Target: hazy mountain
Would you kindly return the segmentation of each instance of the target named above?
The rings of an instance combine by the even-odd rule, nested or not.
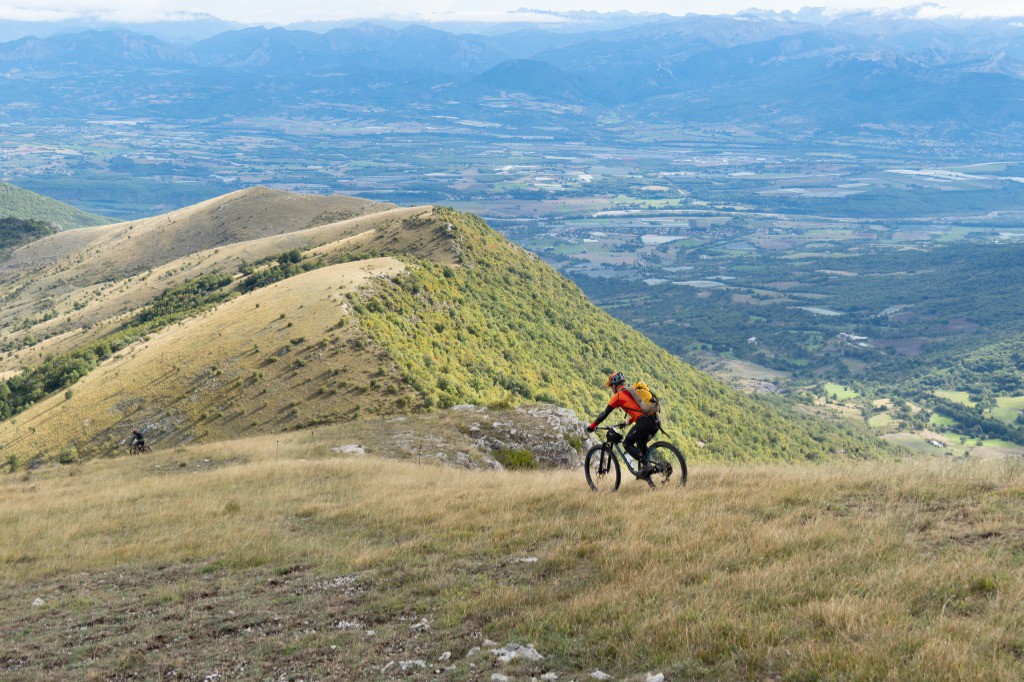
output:
[[[861,37],[825,32],[813,32],[698,54],[678,65],[673,72],[674,81],[662,85],[656,99],[641,105],[653,113],[701,120],[754,121],[789,119],[788,125],[808,129],[842,130],[868,123],[892,126],[947,123],[952,131],[1012,126],[1024,100],[1024,81],[1014,76],[1015,64],[1004,57],[998,70],[959,65],[932,67],[897,53],[878,53]],[[714,97],[699,97],[705,92],[714,92]]]
[[[613,109],[617,118],[765,125],[806,134],[850,131],[863,124],[898,130],[908,126],[931,126],[935,135],[960,139],[967,134],[1017,135],[1024,80],[1024,39],[1013,21],[923,21],[896,14],[854,13],[835,15],[807,11],[799,13],[748,12],[737,16],[649,17],[621,28],[569,33],[533,28],[501,35],[457,34],[418,25],[385,26],[363,22],[322,32],[260,27],[225,32],[185,47],[124,31],[94,31],[0,44],[0,70],[11,106],[3,110],[13,121],[46,118],[137,117],[174,121],[243,116],[334,116],[338,107],[377,107],[396,119],[440,115],[508,123],[513,116],[519,126],[550,125],[550,116],[574,116],[582,123]],[[512,93],[528,97],[530,106],[493,102]]]
[[[8,69],[105,70],[127,68],[187,64],[193,61],[190,53],[183,49],[163,42],[157,39],[123,30],[111,31],[88,30],[80,33],[53,36],[46,38],[25,38],[0,45],[0,66]]]
[[[546,62],[535,60],[513,60],[504,62],[482,74],[462,89],[462,94],[471,97],[481,97],[517,93],[555,103],[598,103],[605,93],[585,80],[570,74]]]
[[[412,70],[426,70],[458,73],[477,72],[495,65],[508,57],[504,51],[483,37],[452,34],[421,26],[409,26],[398,30],[371,24],[360,24],[352,27],[335,29],[325,34],[294,30],[255,28],[225,33],[193,45],[191,51],[201,63],[235,69],[270,71],[329,72],[333,69]]]
[[[0,41],[11,41],[27,37],[44,38],[60,34],[72,34],[90,30],[103,31],[113,31],[122,30],[153,37],[163,41],[187,45],[226,31],[242,28],[242,24],[224,20],[208,15],[192,13],[174,20],[135,23],[118,22],[92,17],[85,17],[52,22],[3,20],[0,24]]]

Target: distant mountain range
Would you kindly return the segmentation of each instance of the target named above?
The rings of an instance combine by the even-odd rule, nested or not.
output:
[[[797,13],[750,12],[736,16],[644,17],[644,21],[574,33],[530,27],[502,34],[456,33],[418,25],[396,27],[362,23],[321,32],[263,27],[226,31],[185,45],[125,30],[89,30],[40,38],[28,37],[0,44],[0,77],[16,106],[0,105],[5,116],[133,116],[177,118],[295,113],[324,116],[339,106],[391,107],[396,117],[421,115],[424,107],[454,115],[509,116],[509,110],[480,105],[512,96],[542,104],[583,106],[587,116],[607,110],[659,120],[771,124],[811,131],[848,131],[864,125],[935,126],[953,136],[979,131],[1018,134],[1024,95],[1024,31],[1016,20],[920,20],[897,14],[855,13],[833,16],[810,10]]]

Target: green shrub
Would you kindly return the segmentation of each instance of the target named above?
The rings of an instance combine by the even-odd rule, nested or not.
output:
[[[74,446],[68,445],[62,449],[58,457],[59,464],[71,464],[78,461],[78,454]]]
[[[507,469],[533,469],[537,468],[537,462],[535,457],[531,451],[524,449],[506,448],[502,448],[492,452],[495,459]]]

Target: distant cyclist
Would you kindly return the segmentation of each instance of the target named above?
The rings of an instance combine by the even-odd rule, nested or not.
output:
[[[586,429],[591,432],[617,408],[623,409],[627,416],[627,422],[634,425],[624,439],[624,445],[629,454],[639,462],[639,472],[641,476],[648,475],[655,469],[650,463],[646,456],[648,441],[662,428],[658,414],[645,414],[635,393],[636,389],[627,388],[625,376],[620,372],[615,372],[608,377],[606,386],[612,390],[613,394],[606,408]]]
[[[143,433],[136,429],[133,429],[131,433],[132,434],[130,443],[128,447],[133,448],[137,446],[139,451],[142,451],[145,447],[145,439]]]

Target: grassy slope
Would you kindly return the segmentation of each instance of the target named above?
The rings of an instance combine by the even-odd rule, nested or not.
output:
[[[313,421],[349,420],[360,409],[394,411],[393,403],[408,392],[395,377],[379,371],[376,352],[354,325],[337,326],[349,315],[345,294],[370,277],[398,272],[405,266],[393,259],[384,258],[320,268],[231,300],[211,311],[170,327],[121,352],[73,386],[70,399],[61,393],[50,397],[0,426],[0,439],[5,457],[15,456],[24,461],[36,456],[48,457],[70,446],[81,456],[116,453],[131,428],[142,428],[165,447],[177,443],[294,428]],[[382,396],[367,396],[364,387],[376,376]]]
[[[48,197],[5,183],[0,182],[0,217],[12,216],[23,219],[34,219],[56,225],[61,229],[66,229],[102,225],[112,222],[109,218],[89,213]]]
[[[611,497],[591,494],[578,472],[477,472],[330,454],[334,442],[295,433],[0,476],[0,619],[11,636],[0,638],[0,676],[13,680],[57,676],[226,677],[332,679],[434,679],[434,670],[454,664],[446,679],[489,679],[495,669],[523,680],[553,670],[563,679],[584,679],[596,668],[622,679],[642,679],[645,671],[662,672],[670,679],[909,679],[1016,680],[1024,676],[1024,573],[1020,559],[1024,472],[1019,465],[942,460],[802,466],[694,466],[687,489],[652,493],[636,484]],[[465,657],[485,639],[534,644],[544,660],[501,666],[488,651]],[[403,672],[388,662],[420,659],[428,666]],[[426,618],[428,631],[410,627]]]
[[[73,232],[59,235],[60,241],[33,250],[23,249],[0,265],[0,279],[7,290],[0,298],[0,331],[5,332],[5,340],[16,340],[28,333],[41,342],[0,361],[0,370],[38,364],[46,354],[64,352],[96,336],[120,316],[141,307],[168,287],[205,274],[237,271],[243,261],[253,261],[294,248],[307,249],[317,256],[363,249],[383,251],[386,243],[401,250],[416,238],[405,235],[400,228],[403,220],[427,210],[422,208],[377,210],[338,222],[303,228],[327,208],[337,209],[338,200],[326,205],[316,200],[291,214],[274,205],[280,194],[249,190],[220,198],[237,200],[226,205],[207,202],[205,213],[233,223],[246,220],[248,228],[237,227],[231,238],[239,241],[216,247],[203,229],[211,224],[208,216],[200,215],[200,228],[188,227],[192,219],[179,215],[188,209],[136,225],[111,226],[113,233],[83,241]],[[261,220],[245,219],[248,214],[273,212],[274,228],[268,235]],[[164,224],[174,216],[188,232],[200,234],[196,239]],[[151,267],[144,270],[135,261],[144,259]],[[52,319],[43,319],[50,308],[57,313]],[[131,238],[136,227],[146,238]],[[382,206],[364,201],[366,210]],[[174,242],[183,244],[172,248],[166,244]],[[239,199],[246,199],[244,207],[238,206]],[[99,233],[103,228],[87,231]]]
[[[158,282],[186,272],[191,277],[225,265],[221,249],[233,250],[232,257],[254,260],[271,252],[317,243],[317,234],[333,235],[330,225],[351,225],[351,219],[385,212],[393,206],[344,196],[303,196],[258,187],[236,192],[160,216],[84,230],[66,231],[28,244],[0,262],[0,283],[4,290],[0,328],[9,328],[52,306],[62,313],[71,313],[71,298],[88,300],[131,278],[148,277],[159,269],[156,292],[166,287]],[[142,304],[138,300],[124,302],[128,308]],[[75,322],[95,322],[96,315]]]

